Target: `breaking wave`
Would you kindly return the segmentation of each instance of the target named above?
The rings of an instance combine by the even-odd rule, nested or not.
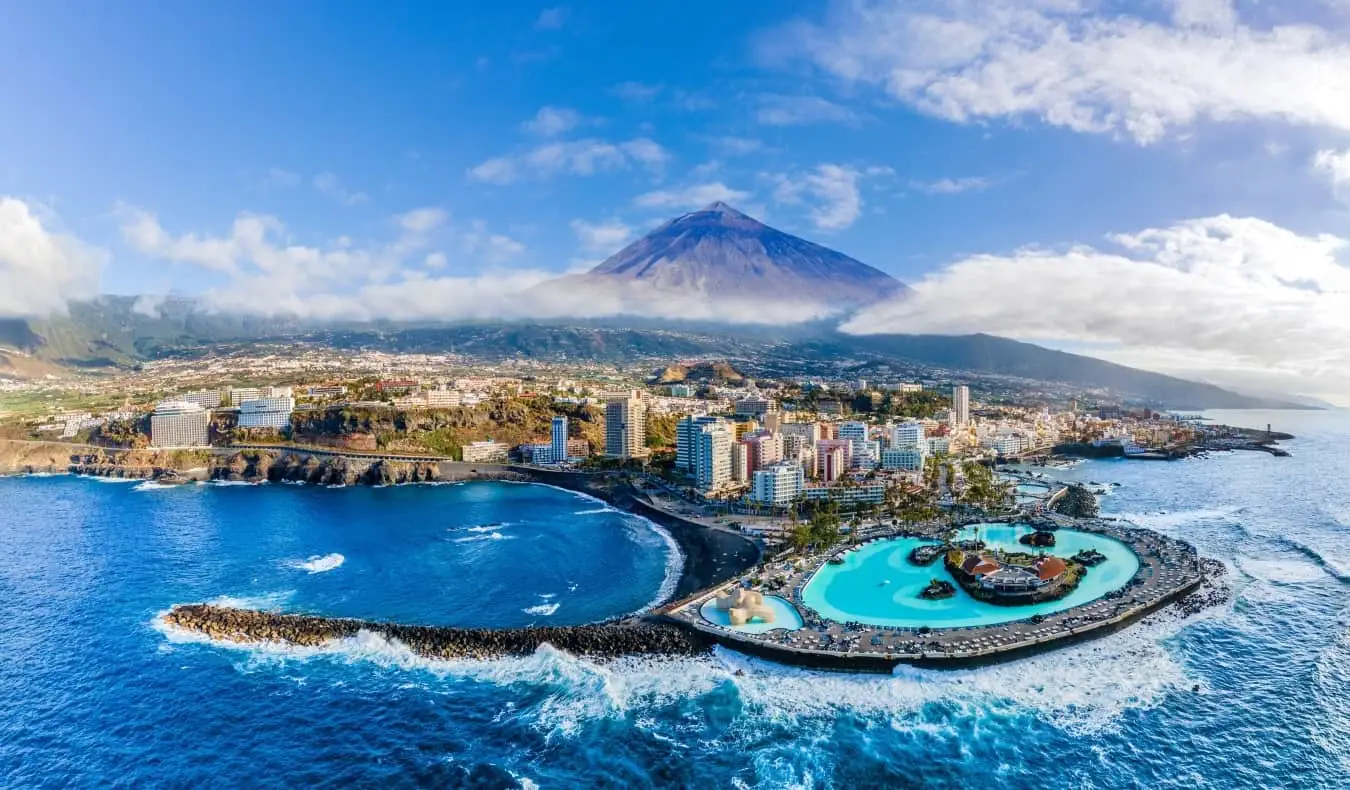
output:
[[[337,553],[332,553],[325,555],[317,555],[309,557],[305,560],[292,562],[291,567],[307,571],[311,574],[323,573],[334,570],[342,566],[345,561],[344,555]]]
[[[561,604],[556,602],[551,603],[545,603],[525,608],[522,611],[527,614],[539,616],[551,616],[560,608]]]

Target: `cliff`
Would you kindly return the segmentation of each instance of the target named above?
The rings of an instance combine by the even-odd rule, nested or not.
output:
[[[398,462],[385,460],[368,462],[340,457],[320,457],[285,451],[242,451],[229,456],[214,458],[208,475],[212,480],[257,482],[265,480],[273,482],[292,481],[323,485],[387,485],[440,480],[439,464],[435,462]]]

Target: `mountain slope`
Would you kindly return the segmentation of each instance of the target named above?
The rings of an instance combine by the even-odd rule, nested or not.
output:
[[[990,335],[976,334],[960,336],[932,335],[877,335],[859,336],[839,335],[836,340],[842,349],[859,350],[945,368],[1069,384],[1134,396],[1178,409],[1233,408],[1287,408],[1300,406],[1292,401],[1243,395],[1211,385],[1128,367],[1098,359],[1045,348],[1031,344]]]
[[[905,286],[887,274],[846,255],[768,226],[720,202],[671,220],[574,280],[596,284],[638,282],[665,292],[721,298],[732,295],[769,300],[813,300],[846,310],[906,291]]]

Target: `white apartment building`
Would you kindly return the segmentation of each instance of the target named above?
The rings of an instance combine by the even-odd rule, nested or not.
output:
[[[609,399],[606,404],[606,422],[605,433],[606,437],[605,456],[623,459],[646,456],[646,405],[637,391],[633,391],[626,396]]]
[[[894,448],[916,448],[923,447],[925,442],[925,430],[923,425],[916,421],[910,421],[891,427],[890,446]]]
[[[247,387],[240,387],[229,389],[229,402],[231,406],[236,407],[241,406],[245,402],[261,397],[261,391],[259,388]]]
[[[489,440],[470,443],[461,447],[462,460],[466,462],[491,463],[505,463],[509,457],[509,447],[506,443]]]
[[[239,408],[238,424],[240,428],[254,429],[265,428],[281,431],[289,427],[292,413],[294,409],[294,399],[290,397],[260,397],[242,403]]]
[[[880,442],[875,440],[852,440],[851,445],[851,465],[854,470],[874,469],[880,462]]]
[[[786,437],[793,436],[801,436],[808,445],[814,446],[822,437],[821,425],[817,422],[791,422],[783,424],[780,428],[781,433]]]
[[[214,409],[220,407],[222,403],[222,394],[220,390],[202,390],[174,396],[173,400],[195,404],[205,409]]]
[[[853,485],[806,484],[801,492],[806,501],[834,501],[846,508],[852,508],[861,505],[879,505],[885,502],[886,483],[878,482],[870,482]]]
[[[753,503],[775,507],[784,507],[792,504],[801,495],[805,482],[804,473],[801,465],[788,461],[780,461],[755,470],[749,498]]]
[[[151,446],[172,448],[187,447],[201,447],[209,445],[209,412],[196,404],[180,401],[163,401],[157,405],[151,416]]]
[[[958,385],[953,388],[951,417],[953,424],[959,427],[968,425],[970,421],[969,392],[969,387],[965,385]]]
[[[925,441],[926,454],[931,455],[945,455],[949,453],[951,441],[949,437],[928,437]]]
[[[778,405],[776,401],[770,399],[760,398],[747,398],[736,402],[735,407],[735,413],[739,415],[745,415],[761,417],[769,413],[778,411]]]
[[[853,421],[842,422],[838,427],[837,438],[858,441],[864,441],[868,439],[868,423]]]
[[[693,471],[698,489],[706,495],[714,494],[730,486],[733,481],[732,465],[734,439],[730,428],[722,420],[702,425],[696,437],[693,452],[694,466]]]

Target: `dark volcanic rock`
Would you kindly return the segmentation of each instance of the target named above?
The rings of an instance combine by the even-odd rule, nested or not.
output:
[[[280,614],[202,604],[176,606],[162,617],[171,625],[205,634],[212,639],[243,643],[278,642],[302,646],[320,646],[368,630],[404,644],[414,652],[425,657],[446,659],[467,658],[483,659],[511,655],[526,655],[547,644],[573,654],[595,658],[614,658],[629,655],[695,655],[707,652],[713,643],[702,634],[670,624],[637,620],[578,626],[492,630],[399,625],[338,618]]]
[[[1054,503],[1053,510],[1060,514],[1076,518],[1095,518],[1098,514],[1098,506],[1096,498],[1091,492],[1082,485],[1073,484],[1068,487],[1067,493]]]

